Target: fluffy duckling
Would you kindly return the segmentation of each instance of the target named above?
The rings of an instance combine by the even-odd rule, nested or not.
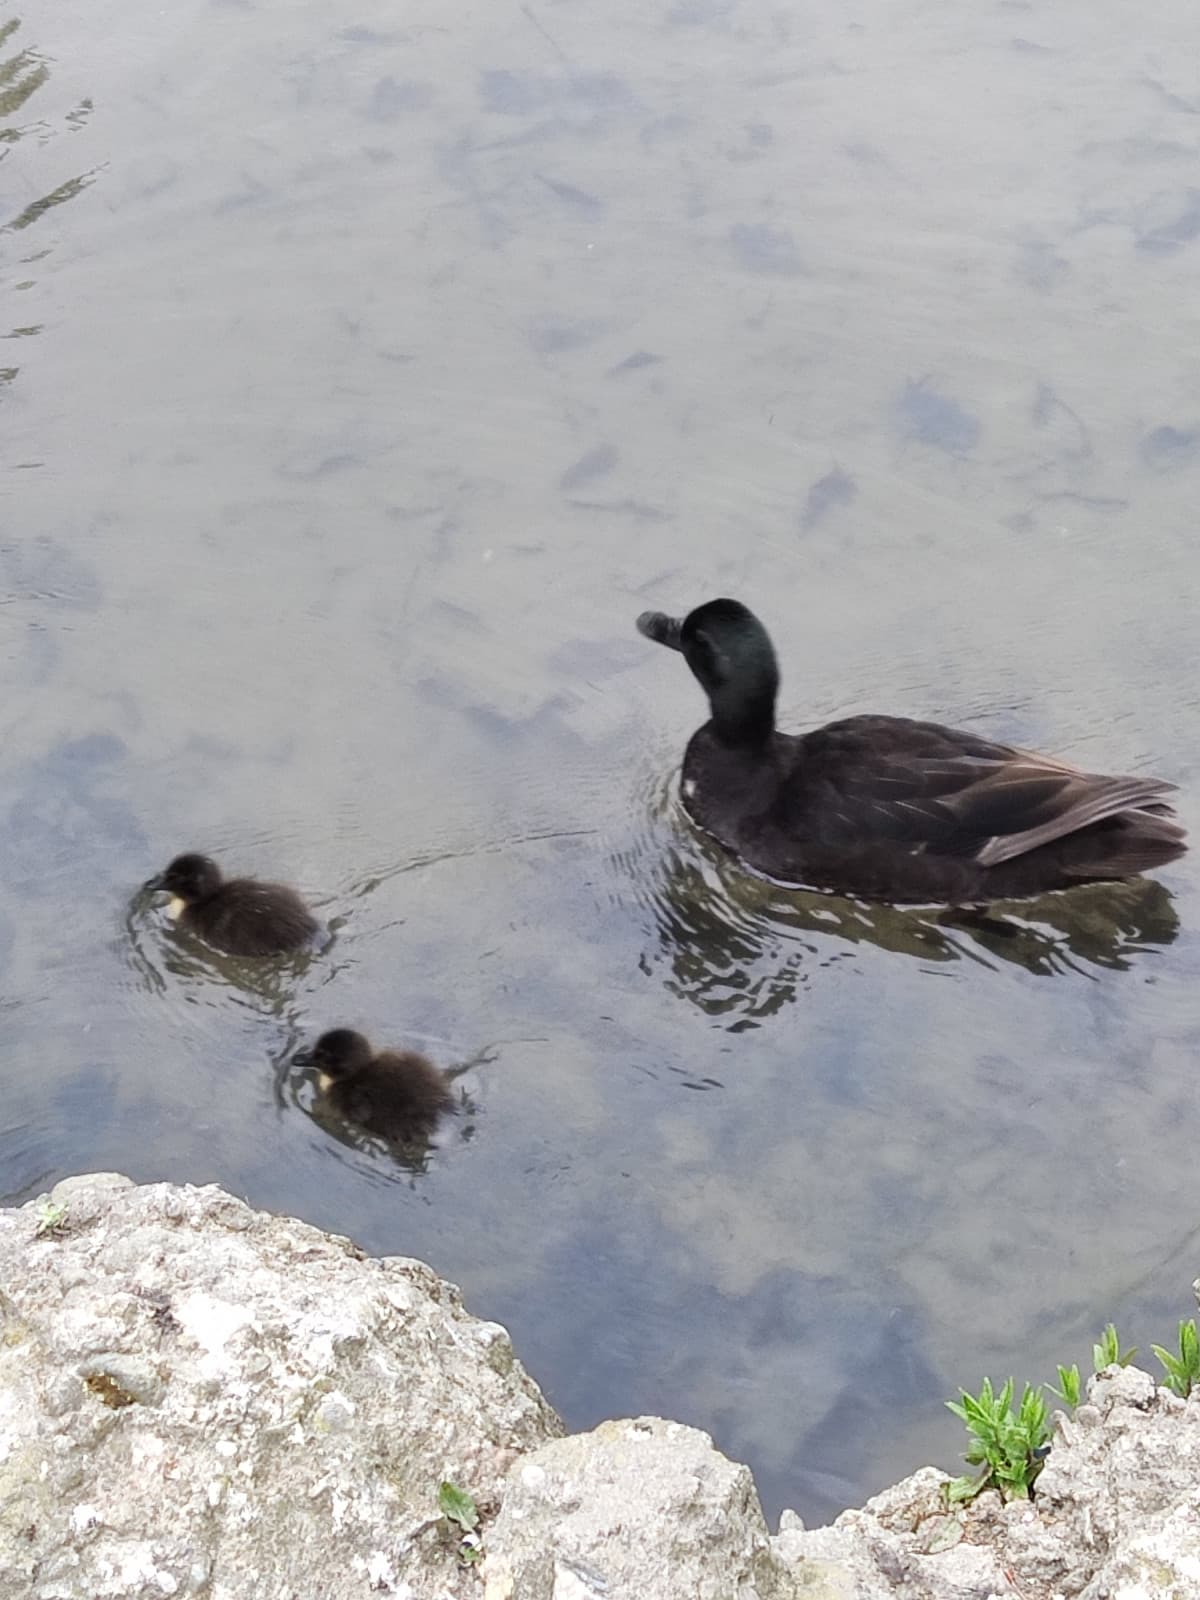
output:
[[[415,1052],[386,1050],[374,1053],[368,1040],[358,1031],[340,1028],[323,1033],[310,1050],[303,1050],[294,1056],[295,1065],[313,1067],[318,1073],[318,1087],[325,1101],[341,1116],[387,1142],[402,1144],[431,1136],[440,1117],[452,1108],[455,1099],[442,1072],[423,1056]]]
[[[224,880],[217,864],[206,856],[189,852],[173,859],[164,872],[146,882],[145,889],[170,893],[173,897],[168,910],[181,926],[196,933],[220,951],[237,956],[267,956],[300,950],[317,932],[319,925],[295,891],[284,885],[247,878]]]
[[[798,736],[780,733],[774,722],[779,673],[772,642],[758,617],[734,599],[708,601],[681,620],[651,611],[638,616],[637,629],[646,637],[681,653],[709,699],[710,719],[692,736],[684,756],[682,802],[694,821],[743,862],[775,881],[897,903],[970,903],[1034,895],[1087,882],[1128,877],[1165,865],[1185,851],[1185,831],[1164,799],[1176,786],[1153,777],[1092,774],[1057,759],[1004,745],[940,724],[879,715],[855,716]]]

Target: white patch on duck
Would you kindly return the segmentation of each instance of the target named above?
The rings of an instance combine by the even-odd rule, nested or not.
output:
[[[166,913],[169,918],[174,921],[178,921],[186,908],[186,903],[180,896],[172,896],[166,908]]]
[[[322,1093],[327,1093],[334,1081],[332,1077],[324,1073],[319,1073],[317,1080],[318,1090]]]

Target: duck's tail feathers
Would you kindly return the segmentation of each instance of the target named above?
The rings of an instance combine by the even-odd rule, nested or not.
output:
[[[1175,860],[1187,851],[1186,832],[1168,805],[1154,804],[1125,811],[1081,831],[1062,843],[1064,849],[1063,870],[1068,877],[1081,881],[1132,876],[1159,868]]]

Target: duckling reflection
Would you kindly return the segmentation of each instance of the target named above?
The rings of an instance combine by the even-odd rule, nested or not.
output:
[[[304,948],[319,931],[319,925],[294,889],[285,885],[248,878],[225,879],[214,860],[199,853],[185,853],[174,858],[163,872],[147,882],[143,888],[152,892],[166,892],[173,896],[167,911],[182,928],[197,934],[215,948],[229,955],[257,957],[289,953]]]
[[[642,957],[645,971],[665,957],[670,969],[669,988],[711,1016],[726,1018],[732,1032],[755,1026],[793,1001],[819,970],[851,956],[854,945],[868,944],[929,963],[1006,961],[1043,975],[1101,967],[1121,972],[1176,938],[1180,925],[1168,890],[1151,878],[1095,885],[1010,906],[995,902],[986,912],[966,909],[917,910],[782,887],[745,875],[714,841],[697,840],[688,854],[668,847],[649,866],[653,879],[648,896],[657,947]]]
[[[320,1104],[334,1112],[337,1116],[390,1146],[410,1148],[428,1144],[442,1118],[456,1107],[456,1098],[450,1087],[450,1077],[417,1051],[374,1051],[364,1034],[342,1027],[323,1033],[312,1048],[294,1054],[292,1063],[315,1071]]]

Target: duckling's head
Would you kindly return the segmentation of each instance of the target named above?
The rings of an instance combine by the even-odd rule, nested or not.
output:
[[[168,892],[187,905],[204,898],[220,887],[222,880],[221,871],[215,862],[202,854],[186,853],[175,857],[163,872],[147,882],[145,889]]]
[[[363,1034],[351,1029],[339,1028],[324,1032],[310,1049],[300,1051],[293,1058],[295,1064],[315,1068],[322,1080],[335,1081],[353,1075],[369,1065],[373,1058],[370,1044]]]
[[[638,616],[636,627],[646,638],[680,651],[709,698],[714,731],[723,742],[732,744],[759,743],[769,737],[775,727],[775,703],[779,682],[778,664],[769,635],[757,617],[743,603],[722,597],[699,606],[681,620],[654,611]]]

